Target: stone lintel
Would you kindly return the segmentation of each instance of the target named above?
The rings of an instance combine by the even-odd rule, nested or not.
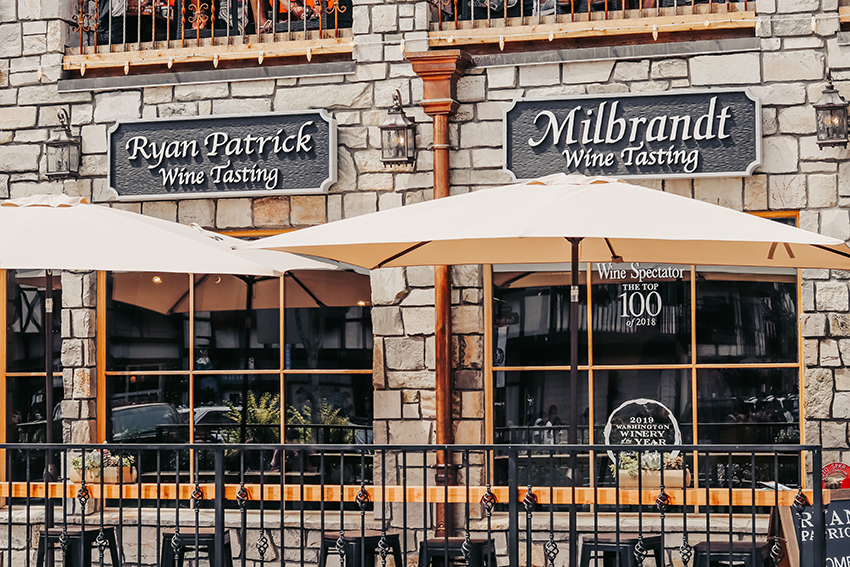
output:
[[[423,99],[420,104],[428,115],[450,114],[457,109],[458,104],[455,100],[456,85],[466,66],[471,60],[471,56],[460,50],[442,50],[440,51],[410,52],[405,53],[407,60],[411,62],[414,71],[423,81]]]

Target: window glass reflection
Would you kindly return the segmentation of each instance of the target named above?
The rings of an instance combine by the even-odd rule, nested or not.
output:
[[[618,369],[616,370],[594,370],[594,410],[595,432],[594,439],[597,444],[605,444],[604,428],[612,415],[617,419],[623,419],[617,414],[622,412],[623,405],[636,400],[650,400],[652,411],[647,415],[651,418],[656,408],[666,408],[674,419],[680,431],[683,444],[691,444],[693,439],[691,369],[648,369],[642,370]],[[646,443],[652,444],[652,439],[648,437]]]
[[[370,374],[345,374],[341,375],[319,374],[299,375],[286,375],[286,406],[287,442],[302,443],[360,444],[373,442],[371,430],[373,410],[372,379]]]
[[[44,351],[45,347],[44,326],[44,315],[45,278],[43,270],[7,270],[6,319],[7,330],[6,361],[8,372],[44,372],[45,367]],[[53,277],[54,316],[53,321],[53,367],[55,372],[61,372],[61,319],[59,306],[62,306],[61,277],[56,272]],[[60,397],[54,397],[56,401],[61,400],[61,390]]]
[[[276,374],[272,375],[255,375],[243,374],[221,375],[205,375],[195,376],[195,404],[193,421],[195,442],[260,443],[269,444],[280,443],[281,408],[280,399],[280,376]]]
[[[239,369],[275,369],[280,367],[279,333],[280,278],[274,277],[223,275],[195,275],[195,367],[200,370]]]
[[[795,368],[765,369],[739,368],[735,369],[700,369],[697,373],[697,407],[699,443],[742,444],[768,444],[799,443],[799,371]]]
[[[797,300],[797,279],[795,270],[772,271],[759,274],[723,273],[701,269],[698,273],[696,287],[697,361],[704,363],[739,363],[794,362],[798,361]]]
[[[189,317],[185,305],[188,300],[189,276],[184,274],[134,273],[108,273],[107,282],[107,370],[120,371],[161,370],[189,370]]]
[[[494,273],[493,311],[494,327],[493,332],[494,366],[530,366],[563,365],[570,363],[570,272],[535,272],[514,271]],[[585,306],[586,288],[582,271],[579,289],[580,299],[578,317],[579,339],[579,364],[587,364],[587,319]]]
[[[672,364],[689,362],[690,340],[690,268],[686,266],[629,263],[625,264],[594,264],[592,292],[594,364]]]
[[[297,369],[370,369],[372,365],[372,355],[373,339],[370,306],[356,306],[344,307],[287,308],[285,329],[286,337],[285,368]]]
[[[495,442],[503,443],[567,444],[569,440],[570,406],[570,371],[535,370],[513,372],[495,371],[494,408]],[[589,417],[587,372],[581,371],[578,375],[578,430],[577,435],[579,443],[589,443]]]

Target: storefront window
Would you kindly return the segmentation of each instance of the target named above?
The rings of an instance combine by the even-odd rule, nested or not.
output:
[[[606,444],[606,425],[616,430],[628,417],[616,413],[631,404],[648,414],[639,418],[655,419],[644,406],[652,405],[665,420],[641,432],[648,437],[667,427],[677,433],[665,442],[716,444],[791,444],[799,442],[799,344],[797,270],[638,264],[592,264],[590,268],[590,283],[582,276],[579,310],[579,399],[574,403],[569,396],[569,273],[544,266],[529,266],[524,270],[501,271],[494,266],[492,300],[494,423],[493,439],[498,443],[567,443],[567,436],[533,427],[550,423],[550,406],[565,424],[571,407],[577,402],[580,443]]]

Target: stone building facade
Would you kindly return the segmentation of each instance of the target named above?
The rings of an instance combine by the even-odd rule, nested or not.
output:
[[[66,50],[80,40],[72,31],[75,3],[50,0],[11,0],[0,3],[0,198],[9,199],[40,193],[66,193],[110,206],[221,231],[263,231],[295,229],[416,203],[433,197],[432,121],[419,107],[424,87],[404,53],[449,47],[470,50],[472,61],[456,85],[457,110],[449,121],[451,193],[457,194],[511,182],[503,167],[503,112],[509,102],[518,98],[566,98],[578,95],[675,92],[687,89],[748,88],[761,103],[763,162],[751,176],[633,180],[642,185],[747,212],[799,212],[799,227],[850,240],[850,154],[846,148],[818,148],[812,104],[821,96],[828,67],[841,91],[850,99],[850,41],[842,30],[843,7],[838,0],[758,0],[747,7],[756,14],[751,26],[706,37],[693,30],[675,31],[657,41],[648,29],[629,50],[606,44],[575,46],[539,39],[504,51],[496,40],[483,46],[433,37],[434,11],[427,2],[354,0],[350,58],[341,72],[331,62],[292,57],[268,72],[277,78],[232,79],[208,67],[190,84],[174,84],[167,74],[118,73],[114,80],[83,75],[78,66],[62,70]],[[337,180],[325,194],[117,201],[107,186],[108,132],[118,121],[247,114],[324,109],[338,121]],[[432,267],[375,270],[372,275],[374,434],[378,443],[423,444],[435,442],[434,280]],[[824,445],[826,461],[850,461],[847,424],[850,415],[850,279],[843,271],[803,270],[800,297],[805,442]],[[455,443],[482,443],[492,438],[485,429],[485,385],[493,378],[485,373],[485,267],[465,266],[452,268],[453,425]],[[95,275],[90,273],[67,273],[62,276],[63,295],[62,316],[65,440],[76,442],[96,441]],[[415,165],[386,167],[380,160],[380,126],[398,89],[407,112],[416,119],[418,152]],[[78,179],[50,182],[45,176],[45,144],[61,110],[68,112],[74,133],[82,136],[82,166]],[[268,69],[253,61],[248,67]]]

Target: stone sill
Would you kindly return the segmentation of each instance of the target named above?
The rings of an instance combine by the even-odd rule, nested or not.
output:
[[[607,37],[648,34],[656,41],[658,33],[672,33],[694,31],[711,31],[737,29],[756,29],[756,15],[754,11],[734,11],[735,4],[727,4],[732,11],[720,13],[699,13],[668,15],[665,11],[672,13],[673,8],[662,8],[659,16],[643,17],[639,15],[640,11],[609,12],[609,19],[586,21],[586,13],[576,17],[585,17],[585,21],[567,21],[570,15],[546,16],[540,18],[540,23],[536,23],[536,18],[491,20],[491,27],[486,27],[486,20],[458,22],[456,30],[453,22],[445,23],[442,30],[429,32],[430,47],[444,47],[474,44],[498,44],[503,48],[505,42],[549,41],[564,39]],[[708,6],[696,5],[694,11]]]
[[[142,43],[140,50],[126,51],[106,51],[102,46],[97,49],[84,47],[82,51],[78,48],[69,49],[63,60],[63,70],[85,74],[86,69],[105,69],[124,68],[124,74],[128,74],[131,68],[167,65],[169,69],[175,64],[185,65],[203,63],[217,68],[219,62],[232,61],[251,62],[255,65],[262,65],[263,59],[303,57],[309,62],[314,55],[326,55],[349,54],[353,51],[353,39],[348,37],[267,42],[251,42],[235,45],[205,45],[185,47],[164,47],[160,44]],[[127,44],[134,47],[139,44]]]

